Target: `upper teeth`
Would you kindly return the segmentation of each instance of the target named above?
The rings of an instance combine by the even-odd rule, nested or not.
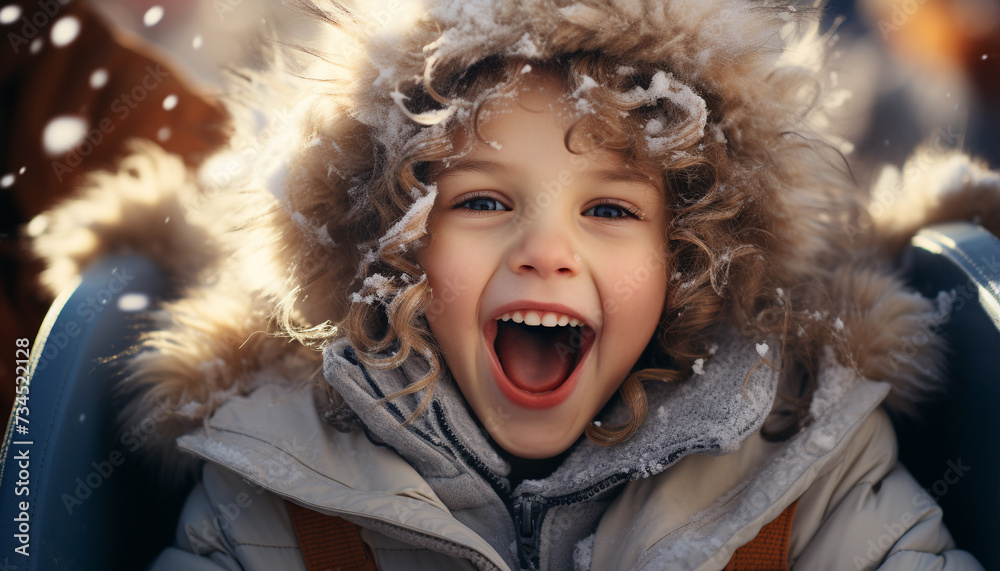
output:
[[[516,323],[523,323],[530,326],[536,326],[540,325],[546,327],[566,326],[567,325],[575,327],[580,325],[580,320],[565,315],[552,312],[524,311],[519,310],[501,315],[497,319],[504,321],[513,321]]]

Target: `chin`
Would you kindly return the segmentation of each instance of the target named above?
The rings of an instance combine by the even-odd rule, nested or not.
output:
[[[532,423],[521,423],[523,428],[515,431],[500,430],[495,432],[491,431],[491,436],[497,444],[507,452],[517,457],[531,460],[551,458],[565,452],[583,434],[583,429],[574,434],[565,433],[558,435],[551,435],[541,440],[538,435],[551,431],[551,427],[541,426],[532,426]]]

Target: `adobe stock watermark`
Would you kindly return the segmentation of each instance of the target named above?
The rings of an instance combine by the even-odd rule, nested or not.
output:
[[[20,19],[21,26],[17,32],[7,32],[7,39],[14,53],[19,53],[21,47],[29,45],[53,20],[58,14],[61,9],[70,0],[39,0],[35,5],[35,9],[30,13],[23,14]]]
[[[200,191],[194,198],[191,207],[197,210],[203,210],[219,192],[233,185],[237,181],[246,181],[249,185],[252,168],[268,155],[268,143],[292,123],[292,113],[288,111],[268,115],[267,124],[251,138],[246,139],[246,146],[233,152],[218,154],[210,158],[202,169]]]
[[[642,263],[636,266],[628,272],[621,275],[612,288],[616,296],[610,296],[604,300],[604,316],[612,315],[621,309],[619,305],[630,300],[648,285],[650,281],[662,274],[662,278],[666,279],[667,256],[666,251],[649,253],[642,261]]]
[[[893,3],[892,10],[889,20],[881,19],[878,21],[877,26],[883,39],[887,41],[892,33],[894,33],[907,24],[912,16],[918,12],[922,5],[926,4],[928,0],[898,0]]]
[[[245,0],[213,0],[212,5],[213,8],[220,21],[224,21],[227,15],[239,9],[243,4]]]
[[[156,409],[148,416],[126,428],[120,435],[119,440],[124,449],[115,448],[109,452],[108,456],[91,462],[93,470],[74,479],[75,486],[73,490],[64,492],[60,497],[68,514],[73,515],[74,511],[92,496],[101,486],[112,478],[114,474],[127,460],[127,455],[135,452],[150,437],[156,432],[158,425],[169,419],[165,408],[161,406]]]
[[[58,330],[51,331],[36,365],[35,373],[43,370],[69,345],[71,340],[79,336],[83,331],[83,326],[94,321],[126,287],[136,276],[125,267],[113,269],[105,287],[99,290],[96,295],[88,297],[86,300],[79,302],[73,313],[78,317],[67,322]],[[66,313],[67,307],[60,313]]]
[[[606,319],[621,310],[622,305],[637,295],[660,273],[666,280],[666,252],[654,252],[647,255],[641,264],[622,274],[612,287],[613,295],[605,296],[602,301],[602,308],[582,317],[592,324],[603,324]],[[562,361],[575,360],[579,351],[589,339],[596,334],[593,328],[580,326],[572,328],[566,341],[557,342],[555,346],[557,354]]]
[[[540,216],[545,208],[551,205],[552,201],[563,193],[566,186],[572,184],[575,174],[566,168],[559,173],[556,180],[550,181],[542,185],[542,192],[534,196],[532,200],[524,207],[524,211],[515,219],[514,224],[516,230],[523,230],[526,225]],[[438,316],[445,310],[446,306],[454,302],[468,287],[459,279],[446,279],[443,285],[436,289],[432,301],[424,314],[431,319]],[[580,171],[587,166],[585,158],[574,155],[571,159],[572,164]]]
[[[905,194],[904,181],[911,180],[916,180],[931,169],[937,159],[958,147],[963,135],[949,127],[935,130],[935,135],[928,149],[903,165],[902,171],[892,185],[880,185],[872,189],[872,194],[868,212],[861,213],[856,222],[847,221],[843,224],[843,229],[850,243],[854,244],[857,238],[866,234],[875,226],[875,219],[880,217],[887,211]]]
[[[193,546],[199,550],[211,550],[213,543],[217,543],[230,529],[254,504],[254,496],[259,496],[267,490],[263,487],[255,484],[252,492],[239,492],[228,501],[218,501],[211,507],[218,514],[211,519],[203,519],[191,527],[198,532],[198,535],[188,535]]]
[[[941,478],[932,483],[929,490],[922,490],[911,497],[911,507],[916,513],[907,510],[902,513],[897,520],[891,523],[882,525],[884,532],[876,538],[867,539],[867,549],[864,554],[856,553],[851,558],[857,570],[872,568],[880,563],[884,557],[902,536],[918,521],[923,513],[937,506],[937,500],[946,494],[967,473],[971,471],[971,467],[963,464],[961,458],[946,461],[947,467]]]
[[[62,182],[64,177],[82,164],[84,159],[93,153],[96,148],[116,129],[116,122],[110,118],[105,117],[100,120],[96,126],[90,128],[79,142],[61,160],[54,160],[51,164],[52,169],[58,181]],[[151,64],[146,66],[146,73],[137,85],[128,92],[122,92],[110,105],[110,111],[115,114],[118,122],[126,120],[133,111],[143,102],[147,99],[152,91],[161,86],[170,73],[159,64]]]
[[[583,171],[588,165],[587,160],[581,155],[573,154],[569,160],[576,173],[568,169],[562,169],[555,179],[542,184],[542,191],[535,195],[524,208],[515,221],[514,225],[516,230],[522,230],[527,225],[537,219],[552,203],[558,197],[573,183],[578,173]]]
[[[212,508],[215,515],[210,519],[203,519],[199,522],[187,524],[187,528],[192,532],[188,536],[194,548],[210,550],[213,543],[218,543],[230,530],[255,504],[255,497],[264,494],[267,490],[263,485],[244,479],[243,481],[252,489],[248,491],[241,491],[230,497],[228,502],[225,497],[220,501],[215,501]],[[285,469],[295,464],[294,457],[299,457],[310,452],[307,448],[295,442],[282,441],[277,447],[289,453],[278,455],[275,460]]]
[[[938,338],[937,329],[951,320],[954,313],[961,311],[970,303],[978,303],[979,297],[979,285],[971,279],[947,292],[940,292],[938,301],[939,307],[943,296],[947,296],[950,306],[946,309],[941,307],[934,313],[918,320],[919,331],[905,338],[900,346],[889,352],[891,365],[894,371],[898,371],[902,364],[909,362],[925,347],[933,340]],[[978,263],[994,275],[1000,275],[1000,260],[997,255],[993,254],[990,259],[982,255]]]
[[[503,406],[498,405],[493,409],[489,409],[481,420],[489,433],[505,426],[508,421],[512,418],[512,414],[506,410]]]
[[[468,286],[461,281],[459,276],[458,277],[446,278],[441,286],[433,290],[432,299],[425,312],[426,317],[430,322],[439,316],[446,310],[447,306],[453,303],[459,298],[460,294],[468,289]]]

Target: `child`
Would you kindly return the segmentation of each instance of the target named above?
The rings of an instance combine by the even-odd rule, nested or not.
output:
[[[84,200],[118,200],[122,209],[159,201],[147,221],[134,216],[118,239],[168,215],[175,230],[158,242],[132,241],[174,271],[183,294],[159,315],[165,321],[130,364],[130,385],[145,389],[132,413],[156,416],[161,439],[205,462],[179,522],[177,544],[161,554],[153,569],[304,569],[315,547],[343,541],[330,566],[352,553],[373,558],[379,569],[711,569],[736,568],[979,569],[973,557],[955,549],[937,507],[895,460],[895,436],[880,402],[904,410],[937,382],[938,339],[909,356],[899,349],[937,309],[906,290],[872,246],[884,226],[863,225],[837,150],[820,137],[831,103],[814,13],[767,3],[650,1],[522,2],[307,6],[322,31],[290,74],[246,84],[272,126],[253,133],[254,116],[238,120],[232,148],[207,167],[199,188],[185,178],[178,161],[149,146],[125,163],[120,176],[100,175]],[[39,250],[54,252],[61,236],[103,223],[70,204],[52,214],[51,235],[40,239]],[[54,287],[96,250],[52,259],[47,283]],[[315,543],[304,537],[304,520],[341,525]],[[988,173],[964,161],[970,189]]]

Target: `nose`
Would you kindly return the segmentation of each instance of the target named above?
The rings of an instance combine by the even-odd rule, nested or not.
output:
[[[570,277],[580,274],[582,266],[582,260],[573,246],[569,230],[559,224],[537,222],[522,230],[518,239],[508,258],[509,267],[514,273],[521,274],[536,275],[543,278],[563,276]]]

